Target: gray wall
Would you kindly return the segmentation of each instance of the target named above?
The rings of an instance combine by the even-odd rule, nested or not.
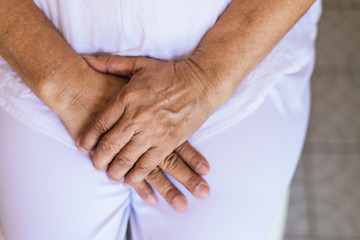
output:
[[[320,24],[319,35],[317,43],[317,61],[315,70],[312,80],[312,109],[309,130],[303,154],[291,188],[290,204],[285,240],[360,240],[360,0],[324,0],[324,10]]]

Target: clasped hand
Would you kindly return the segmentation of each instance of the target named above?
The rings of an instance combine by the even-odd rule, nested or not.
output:
[[[134,187],[145,184],[144,180],[148,179],[159,171],[158,166],[166,167],[168,172],[179,167],[192,171],[181,161],[172,161],[169,156],[176,148],[180,157],[184,158],[196,152],[182,151],[184,142],[200,127],[213,111],[206,90],[206,77],[199,67],[192,61],[168,62],[142,57],[103,56],[97,58],[85,57],[90,66],[100,72],[129,77],[131,82],[124,86],[93,120],[78,141],[79,147],[91,153],[91,159],[95,167],[100,170],[107,171],[108,176],[115,181],[120,181],[124,178],[124,184]],[[172,175],[179,180],[187,182],[186,187],[196,196],[202,198],[208,196],[209,188],[200,177],[183,180],[179,174]],[[194,171],[200,174],[206,174],[207,168],[202,161],[188,161]],[[170,161],[162,161],[167,158]],[[189,173],[183,176],[191,176]]]

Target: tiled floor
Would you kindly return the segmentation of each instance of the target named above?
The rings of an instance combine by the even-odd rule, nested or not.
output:
[[[360,0],[324,0],[324,10],[320,25],[317,47],[317,62],[315,71],[312,81],[312,109],[309,130],[303,154],[291,188],[290,205],[285,240],[360,240]]]

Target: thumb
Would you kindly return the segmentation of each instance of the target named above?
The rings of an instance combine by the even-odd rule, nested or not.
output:
[[[132,76],[137,70],[139,64],[137,63],[141,60],[140,59],[139,57],[135,57],[113,56],[102,56],[98,57],[88,56],[82,56],[85,60],[91,67],[100,72],[107,73],[129,77],[133,77]]]

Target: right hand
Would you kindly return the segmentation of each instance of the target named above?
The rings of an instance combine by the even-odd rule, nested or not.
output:
[[[135,186],[132,186],[134,189],[145,202],[152,205],[156,204],[157,200],[156,196],[150,185],[158,191],[175,210],[181,211],[186,208],[187,202],[185,197],[171,182],[165,175],[163,171],[172,176],[182,184],[195,196],[199,198],[204,198],[208,196],[209,190],[209,186],[201,176],[206,174],[209,170],[209,164],[203,156],[198,152],[187,142],[186,142],[179,147],[163,161],[159,164],[158,168],[151,173],[146,179]],[[70,71],[73,76],[73,80],[70,85],[65,90],[70,93],[65,104],[57,114],[64,125],[72,137],[77,140],[82,132],[96,115],[127,83],[128,79],[112,75],[99,73],[87,65],[80,68],[76,68]],[[200,165],[204,167],[199,168]]]
[[[171,182],[164,174],[163,171],[172,176],[189,190],[196,198],[206,198],[209,193],[209,186],[205,180],[200,176],[206,174],[209,169],[209,165],[205,158],[186,141],[164,160],[160,163],[158,167],[154,170],[142,181],[132,186],[141,198],[150,205],[154,205],[156,202],[156,196],[149,185],[150,184],[158,191],[171,206],[174,209],[178,211],[184,211],[187,205],[187,201],[185,197]],[[199,164],[204,164],[202,168],[198,168]],[[198,170],[195,173],[194,169]]]

